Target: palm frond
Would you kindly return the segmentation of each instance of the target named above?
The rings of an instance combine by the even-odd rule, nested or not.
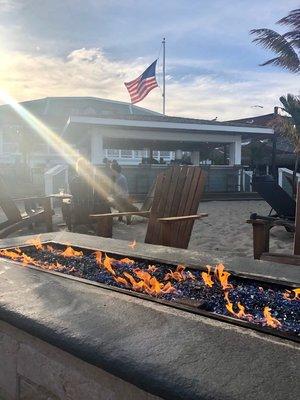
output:
[[[273,122],[272,126],[281,136],[286,138],[291,143],[294,148],[294,152],[299,152],[300,148],[300,137],[295,126],[290,119],[280,117]]]
[[[258,36],[253,40],[254,43],[258,43],[262,45],[264,47],[268,49],[272,50],[276,52],[281,52],[289,43],[283,36],[273,30],[265,28],[261,28],[263,29],[254,29],[250,31],[250,34]]]
[[[292,143],[294,143],[296,150],[294,151],[300,152],[300,96],[296,96],[291,94],[286,95],[288,96],[281,96],[279,100],[284,105],[284,111],[288,113],[291,117],[289,124],[289,130],[287,126],[284,127],[286,132],[285,131],[284,135],[289,138]]]
[[[282,35],[288,41],[290,45],[297,49],[300,49],[300,31],[295,31],[297,30],[293,31],[287,32]]]
[[[291,115],[291,116],[293,120],[296,125],[300,124],[300,96],[298,96],[291,94],[287,94],[287,96],[281,96],[279,99],[282,104],[283,104],[285,112],[286,112]]]
[[[284,68],[296,73],[296,72],[300,71],[299,65],[299,61],[295,62],[291,62],[291,59],[287,57],[284,57],[280,56],[269,60],[261,64],[258,64],[261,66],[270,65],[270,64]]]
[[[294,10],[293,10],[285,17],[279,20],[277,23],[281,25],[289,25],[295,28],[299,31],[300,29],[300,9],[296,9]]]
[[[271,64],[283,67],[293,72],[300,72],[300,61],[299,57],[297,53],[294,49],[292,44],[287,39],[285,36],[278,33],[273,30],[262,28],[264,29],[254,29],[250,31],[251,34],[258,36],[252,42],[260,44],[264,47],[273,51],[279,56],[267,61],[260,65],[267,65]]]

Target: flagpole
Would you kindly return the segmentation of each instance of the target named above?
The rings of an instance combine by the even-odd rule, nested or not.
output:
[[[163,99],[163,115],[165,115],[165,102],[166,98],[165,93],[165,45],[166,41],[164,37],[162,42],[163,48],[163,91],[162,95]]]

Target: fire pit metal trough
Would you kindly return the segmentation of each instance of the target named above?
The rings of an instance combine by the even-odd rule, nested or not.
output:
[[[67,233],[41,235],[38,242],[35,237],[17,238],[3,240],[0,245],[0,288],[3,289],[0,306],[0,319],[119,377],[161,398],[195,399],[210,398],[253,398],[245,395],[245,368],[256,376],[260,368],[266,374],[261,389],[257,388],[257,393],[265,393],[263,398],[275,398],[283,389],[283,379],[290,382],[298,372],[293,367],[298,356],[299,346],[299,273],[296,267],[238,258],[222,257],[201,253],[142,244],[130,244],[126,242]],[[97,343],[101,339],[93,337],[99,324],[99,335],[105,338],[107,349],[94,348],[90,342],[81,343],[81,349],[71,330],[76,326],[75,314],[81,315],[81,305],[89,317],[87,326],[93,331],[91,340]],[[223,389],[219,375],[212,382],[211,378],[223,366],[224,383],[233,372],[227,370],[225,356],[235,373],[244,377],[242,381]],[[14,276],[16,287],[24,278],[24,283],[15,289],[19,297],[26,290],[31,300],[26,307],[17,296],[12,302],[11,289],[5,289],[5,279],[11,281]],[[276,378],[274,370],[269,364],[275,351],[277,360],[277,394],[266,393],[274,386],[267,380]],[[35,299],[42,299],[43,311],[47,302],[47,314],[41,315],[43,323],[31,311],[36,308]],[[107,325],[110,316],[115,321],[118,340],[114,331],[111,343],[108,338]],[[167,355],[166,365],[160,356],[150,355],[151,349]],[[193,374],[189,377],[182,370],[182,361]],[[126,315],[133,325],[130,334],[124,319]],[[80,334],[87,338],[92,332],[84,332],[85,328],[80,324]],[[77,301],[79,306],[70,313],[68,305]],[[133,348],[140,353],[141,358],[136,365]],[[44,293],[36,289],[36,280],[42,288],[50,287]],[[126,357],[118,359],[115,352],[117,348]],[[213,385],[207,389],[204,384],[204,376]],[[254,391],[255,383],[250,375],[248,383]],[[124,315],[116,311],[114,302],[118,303]],[[132,345],[132,339],[138,337],[140,343]],[[71,322],[68,330],[64,323],[69,318]],[[11,259],[10,252],[21,255]],[[59,310],[64,314],[62,319],[58,318]],[[256,350],[266,354],[255,356]],[[155,375],[155,369],[160,370],[160,376]],[[133,311],[138,308],[135,321]],[[108,349],[116,346],[110,355]],[[282,372],[285,364],[288,373]],[[240,357],[242,350],[245,360]],[[99,314],[95,312],[99,304]],[[166,375],[171,380],[167,384]]]

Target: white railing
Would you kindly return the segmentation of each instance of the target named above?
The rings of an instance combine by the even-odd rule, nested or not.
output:
[[[282,187],[283,187],[284,181],[284,176],[289,176],[291,179],[293,176],[293,171],[289,169],[285,168],[279,168],[278,171],[278,184]],[[300,179],[300,175],[298,172],[296,175],[298,182]]]
[[[278,184],[288,193],[292,196],[293,194],[292,183],[293,171],[289,169],[285,168],[279,168],[278,171]],[[298,173],[296,175],[298,183],[300,180],[300,173]]]
[[[242,190],[246,192],[252,192],[252,185],[253,171],[247,171],[243,170],[242,173]]]
[[[68,192],[68,165],[56,165],[44,173],[45,194],[50,195],[56,193],[61,189],[62,189],[66,192]]]

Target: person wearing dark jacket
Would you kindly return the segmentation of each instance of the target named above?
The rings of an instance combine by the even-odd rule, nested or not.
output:
[[[102,194],[95,190],[91,183],[86,181],[84,170],[86,161],[81,157],[76,164],[76,174],[70,182],[69,185],[70,191],[72,195],[72,226],[81,225],[85,225],[90,226],[95,222],[88,216],[91,214],[96,214],[109,213],[111,212],[109,204],[106,198]]]

